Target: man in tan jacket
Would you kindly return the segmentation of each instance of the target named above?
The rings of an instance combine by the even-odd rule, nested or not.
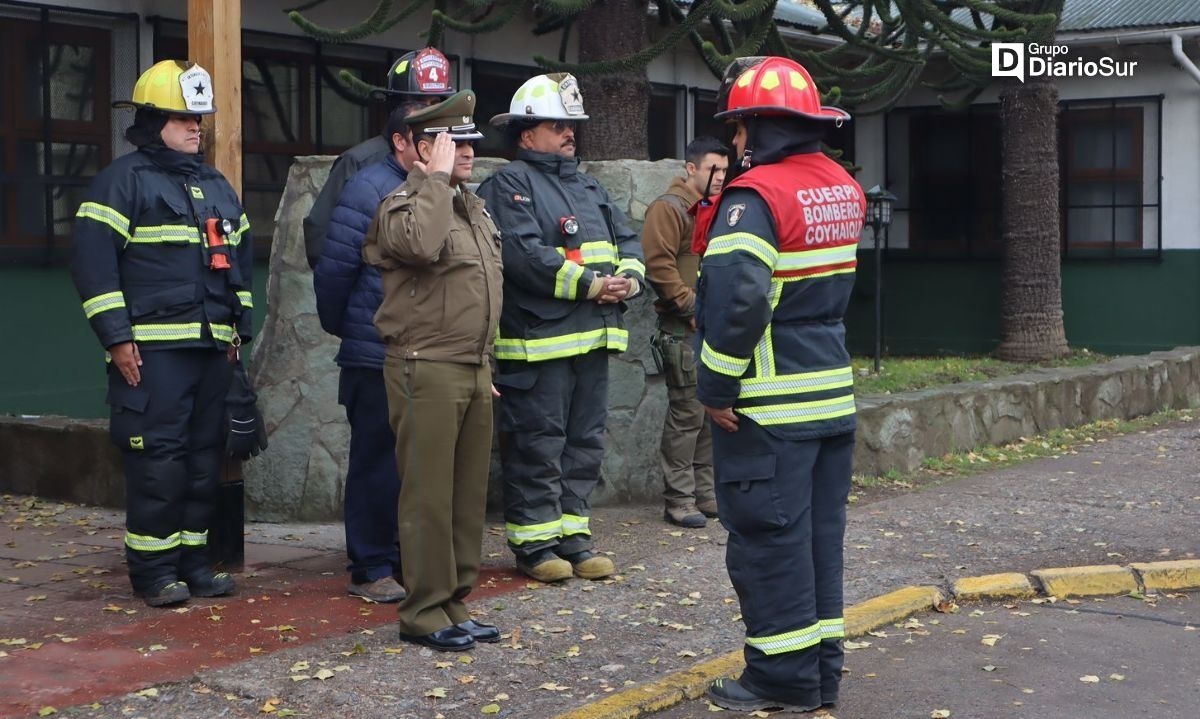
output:
[[[406,182],[383,200],[364,242],[363,259],[380,269],[385,295],[374,321],[386,346],[384,376],[400,474],[405,478],[400,492],[398,529],[404,585],[409,593],[398,609],[400,639],[444,651],[471,650],[477,641],[495,642],[501,634],[496,627],[474,621],[463,602],[478,578],[492,437],[492,396],[490,363],[501,310],[503,276],[499,233],[479,198],[464,187],[473,169],[474,142],[482,137],[472,120],[476,96],[464,90],[438,104],[406,116],[420,160],[412,162]]]
[[[646,260],[647,278],[657,294],[658,331],[652,343],[667,384],[669,405],[661,440],[661,464],[664,476],[665,520],[685,528],[705,527],[707,517],[717,517],[717,507],[714,496],[711,434],[703,409],[696,399],[696,368],[691,341],[695,330],[694,307],[699,257],[692,252],[693,218],[687,210],[705,196],[720,194],[728,166],[729,150],[714,138],[702,136],[692,141],[685,150],[685,177],[674,179],[667,191],[648,207],[641,240]]]

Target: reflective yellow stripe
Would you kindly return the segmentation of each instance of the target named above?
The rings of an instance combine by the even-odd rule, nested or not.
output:
[[[811,372],[762,377],[749,378],[742,380],[739,398],[776,397],[786,395],[820,391],[853,386],[853,368],[847,367]]]
[[[819,421],[855,414],[855,403],[853,394],[827,399],[752,407],[735,407],[735,411],[763,425],[777,425]]]
[[[640,277],[645,277],[645,267],[643,263],[635,258],[622,258],[616,268],[616,274],[620,274],[628,272],[635,274]]]
[[[177,532],[164,538],[159,538],[131,533],[127,532],[124,539],[125,545],[134,550],[147,552],[162,551],[170,550],[179,546],[181,542],[181,535]]]
[[[233,341],[234,333],[234,329],[231,325],[219,324],[214,323],[210,325],[210,331],[214,339],[231,343]]]
[[[208,530],[198,533],[185,530],[180,533],[181,539],[181,544],[187,546],[206,546],[207,542]]]
[[[784,282],[792,282],[815,279],[840,274],[852,274],[856,272],[856,267],[844,267],[833,269],[823,272],[790,277],[777,277],[776,280]]]
[[[89,299],[84,301],[82,305],[86,317],[89,319],[102,312],[126,307],[124,297],[122,291],[117,291],[98,295]]]
[[[721,353],[713,349],[705,340],[701,349],[701,362],[710,369],[724,375],[734,377],[741,377],[749,367],[750,358],[742,359]]]
[[[616,264],[617,255],[615,247],[609,241],[592,241],[583,243],[578,247],[583,265],[606,264]],[[561,247],[555,247],[556,252],[565,257],[568,249]]]
[[[564,513],[562,517],[562,536],[568,536],[578,534],[590,535],[590,521],[589,517],[567,514]]]
[[[625,351],[628,346],[628,331],[618,328],[602,328],[596,330],[548,338],[527,340],[521,339],[500,338],[496,339],[495,354],[496,358],[506,360],[541,361],[585,354],[594,349],[605,349],[613,351]]]
[[[756,365],[755,377],[768,377],[774,375],[776,370],[774,355],[772,323],[768,323],[760,340],[755,349]],[[783,283],[773,279],[768,294],[768,300],[773,314],[779,303],[782,293]]]
[[[583,267],[571,261],[564,261],[556,274],[554,296],[560,299],[575,300],[578,293],[578,284],[584,273]]]
[[[844,618],[838,618],[819,620],[818,624],[820,627],[822,639],[836,639],[845,637],[844,624]]]
[[[249,291],[237,291],[237,296],[241,304],[245,308],[253,308],[253,302],[252,293]]]
[[[562,519],[551,522],[533,525],[519,525],[511,523],[506,523],[506,531],[508,542],[517,545],[527,543],[556,539],[562,535]]]
[[[149,324],[133,325],[132,329],[134,341],[172,341],[196,339],[203,339],[202,329],[203,324],[199,322],[191,323],[163,324]],[[215,339],[227,342],[233,342],[234,330],[231,325],[213,323],[209,325],[211,335]]]
[[[228,236],[227,241],[231,246],[235,246],[239,245],[242,237],[249,230],[250,226],[247,216],[243,213],[239,218],[239,228]]]
[[[746,644],[757,649],[767,655],[773,655],[804,650],[819,643],[822,637],[822,628],[819,622],[806,627],[781,634],[758,637],[746,637]]]
[[[138,244],[183,243],[199,244],[201,240],[198,228],[191,225],[162,225],[158,226],[140,226],[135,229],[129,243]]]
[[[796,271],[824,265],[839,264],[857,259],[858,244],[856,243],[842,246],[793,252],[780,252],[774,272]]]
[[[125,216],[113,208],[94,202],[83,202],[77,212],[76,218],[84,218],[93,220],[107,225],[128,241],[130,239],[129,230],[130,222]]]
[[[774,271],[779,255],[778,250],[767,241],[750,233],[739,232],[718,236],[709,243],[705,256],[725,254],[740,251],[745,252],[762,261],[766,266]]]

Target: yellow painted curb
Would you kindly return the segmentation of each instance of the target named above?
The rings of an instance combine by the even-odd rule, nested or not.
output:
[[[931,608],[943,599],[937,587],[929,586],[910,586],[866,601],[849,608],[844,613],[846,633],[848,637],[860,636],[866,632],[899,620],[915,612]]]
[[[703,695],[710,682],[717,678],[738,675],[744,668],[743,653],[740,649],[654,681],[619,692],[592,703],[555,716],[553,719],[636,719],[644,714],[663,710],[679,703],[685,699],[693,699]],[[897,621],[915,612],[930,609],[943,598],[935,586],[908,587],[866,601],[847,609],[844,614],[847,637],[856,637],[889,623]]]
[[[1131,569],[1115,565],[1097,565],[1081,567],[1051,568],[1036,570],[1030,573],[1040,580],[1046,593],[1057,597],[1106,595],[1116,595],[1137,591],[1138,585]]]
[[[1176,560],[1147,563],[1136,563],[1129,566],[1140,575],[1144,587],[1148,590],[1179,590],[1200,588],[1200,560]]]
[[[954,582],[952,590],[955,598],[963,600],[1006,599],[1033,598],[1038,593],[1026,575],[1019,573],[1002,573],[973,577],[960,578]]]
[[[644,714],[659,711],[675,705],[686,699],[693,699],[701,696],[714,679],[739,674],[744,668],[742,651],[738,650],[698,664],[689,669],[674,673],[652,682],[616,693],[598,701],[555,716],[554,719],[634,719]]]

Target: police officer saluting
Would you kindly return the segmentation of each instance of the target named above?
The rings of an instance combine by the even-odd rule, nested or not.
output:
[[[491,358],[502,304],[502,268],[499,233],[479,198],[464,187],[473,170],[474,142],[482,137],[472,120],[476,96],[468,90],[406,117],[419,160],[414,162],[403,184],[384,199],[364,242],[363,259],[380,270],[385,295],[374,321],[386,345],[384,375],[400,473],[404,478],[399,497],[398,522],[402,571],[407,595],[398,610],[401,639],[443,651],[471,650],[477,642],[496,642],[501,637],[497,627],[472,620],[464,602],[479,574],[492,434]]]
[[[247,218],[233,188],[217,170],[201,162],[201,116],[215,112],[211,76],[196,64],[170,60],[155,64],[138,78],[131,101],[113,104],[137,109],[125,137],[139,149],[114,161],[94,178],[76,215],[71,272],[89,322],[108,355],[108,397],[111,440],[122,450],[126,482],[126,556],[133,590],[150,606],[172,605],[193,596],[208,597],[232,593],[235,584],[229,573],[214,574],[209,567],[206,544],[226,433],[225,402],[238,345],[251,338],[251,245]],[[254,426],[245,426],[249,437],[258,434]]]

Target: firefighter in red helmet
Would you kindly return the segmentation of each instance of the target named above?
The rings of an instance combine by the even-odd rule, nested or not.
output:
[[[725,72],[716,117],[734,125],[737,176],[714,202],[698,209],[694,249],[703,255],[697,298],[698,397],[712,421],[716,494],[721,522],[728,529],[727,568],[739,597],[746,629],[745,672],[737,679],[719,679],[708,688],[708,699],[723,708],[746,711],[774,708],[806,712],[837,701],[843,657],[843,539],[854,441],[855,405],[850,357],[845,346],[843,318],[853,286],[857,247],[865,213],[865,197],[859,185],[840,165],[819,151],[825,129],[850,119],[843,110],[821,106],[818,90],[804,67],[781,56],[739,59]]]

